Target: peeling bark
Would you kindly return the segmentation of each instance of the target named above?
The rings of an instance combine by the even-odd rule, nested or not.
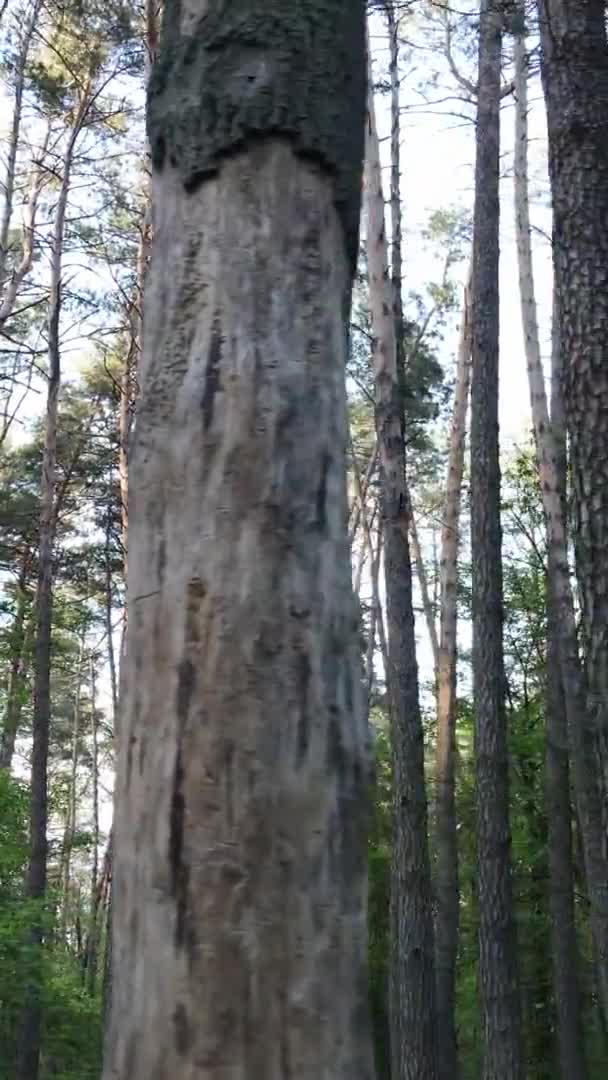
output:
[[[141,393],[130,464],[128,615],[116,788],[112,1004],[104,1067],[105,1080],[236,1076],[273,1080],[288,1076],[371,1080],[373,1069],[367,1005],[365,888],[368,752],[347,534],[345,356],[351,271],[344,225],[336,211],[334,179],[317,163],[297,156],[289,139],[268,136],[244,142],[193,189],[185,189],[183,163],[155,163],[153,256],[146,291]],[[191,30],[193,52],[199,48],[205,2],[167,5],[160,64],[179,24]],[[359,24],[363,64],[363,5],[339,1],[318,9],[323,21],[346,11]],[[230,33],[218,47],[218,64],[232,62]],[[351,108],[347,119],[352,129],[363,115]]]

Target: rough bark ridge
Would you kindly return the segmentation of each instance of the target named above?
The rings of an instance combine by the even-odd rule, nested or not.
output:
[[[551,663],[559,659],[559,672],[548,671],[548,737],[547,766],[557,783],[558,775],[567,786],[562,794],[553,786],[549,793],[549,816],[551,873],[560,896],[555,898],[557,915],[566,922],[559,937],[554,925],[554,948],[576,951],[574,928],[567,925],[563,859],[567,857],[570,832],[569,810],[568,753],[564,762],[559,742],[563,710],[567,719],[567,731],[591,909],[591,923],[603,1009],[607,1008],[608,918],[607,866],[603,851],[601,799],[601,782],[596,758],[593,720],[586,706],[584,675],[579,655],[574,603],[571,585],[566,527],[566,505],[565,422],[560,388],[555,384],[561,373],[561,353],[557,307],[554,303],[552,403],[552,415],[550,420],[542,364],[534,285],[528,188],[527,61],[524,36],[518,36],[514,45],[516,108],[514,172],[517,247],[522,318],[532,416],[547,531],[549,566],[548,595]],[[565,1006],[564,1025],[560,1025],[560,1048],[569,1047],[567,1075],[582,1075],[584,1045],[578,1038],[580,1022],[576,1018],[572,988],[577,973],[567,974],[568,960],[554,955],[557,999],[558,1008]],[[571,1072],[577,1054],[579,1072]],[[558,835],[567,819],[567,834]]]
[[[546,739],[545,765],[546,799],[548,822],[548,846],[553,980],[557,1014],[557,1037],[562,1080],[587,1080],[588,1073],[581,1010],[581,1002],[578,978],[579,960],[575,920],[572,821],[568,727],[568,719],[561,668],[560,643],[560,610],[552,589],[555,572],[556,554],[549,552],[547,607],[547,638]],[[565,516],[567,481],[567,459],[565,418],[561,387],[561,353],[557,323],[557,304],[554,298],[554,314],[551,387],[551,430],[555,448],[558,491]]]
[[[577,573],[581,590],[590,708],[595,721],[603,778],[604,813],[608,802],[608,587],[606,553],[608,545],[608,47],[605,24],[605,6],[602,0],[544,0],[540,3],[543,81],[547,108],[550,165],[554,219],[554,257],[558,291],[560,334],[564,357],[563,381],[567,423],[570,438]]]
[[[483,1080],[519,1080],[524,1075],[511,882],[507,737],[504,695],[505,682],[502,635],[502,584],[498,421],[499,265],[499,127],[501,51],[501,18],[493,0],[483,0],[481,7],[472,284],[473,312],[471,409],[471,518],[474,693],[480,959],[479,963],[484,1057]]]
[[[214,173],[188,193],[183,182],[189,163],[167,159],[153,178],[155,248],[146,288],[142,389],[130,465],[128,619],[116,793],[112,1006],[104,1070],[105,1079],[206,1078],[372,1080],[366,975],[366,841],[368,750],[347,532],[345,358],[350,273],[343,224],[335,210],[336,184],[318,165],[302,160],[286,139],[245,140],[242,152],[220,156]],[[164,50],[181,50],[189,22],[195,57],[203,53],[205,3],[172,4],[165,11]],[[226,37],[220,41],[220,4],[214,4],[216,61],[229,89],[241,47],[235,15],[243,5],[224,6]],[[252,53],[262,73],[272,66],[273,51],[259,43]],[[363,6],[359,7],[361,51],[355,63],[364,69]],[[166,54],[163,69],[179,81],[183,75]],[[348,126],[356,127],[364,101],[347,113]],[[329,25],[337,5],[326,5],[318,20]]]
[[[391,894],[391,1055],[393,1080],[437,1080],[433,934],[422,727],[419,704],[414,615],[412,600],[412,573],[409,548],[407,495],[391,284],[388,274],[388,258],[379,148],[370,78],[365,181],[367,213],[367,253],[370,307],[374,342],[376,425],[381,467],[381,500],[388,629],[388,683],[390,702],[394,797],[394,841]]]
[[[435,884],[437,910],[435,924],[438,1031],[441,1080],[456,1080],[458,1073],[457,1042],[455,1023],[455,1000],[459,915],[458,851],[455,790],[457,637],[457,595],[461,497],[464,468],[466,425],[471,373],[471,304],[469,271],[464,292],[448,459],[446,491],[441,540],[440,573],[440,631],[436,665],[437,679],[436,801],[435,810],[436,871]]]
[[[166,161],[177,169],[187,190],[193,190],[220,167],[223,159],[252,139],[278,135],[290,139],[297,153],[317,161],[332,175],[334,199],[341,216],[353,270],[357,258],[360,197],[360,169],[363,152],[365,66],[360,63],[364,42],[364,0],[242,0],[166,0],[159,58],[152,73],[149,90],[148,129],[153,165],[160,169]]]

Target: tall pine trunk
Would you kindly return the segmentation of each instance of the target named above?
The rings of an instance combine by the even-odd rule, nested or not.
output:
[[[457,596],[461,498],[464,467],[466,428],[471,372],[471,305],[469,272],[464,292],[448,458],[446,489],[441,540],[440,567],[440,630],[436,669],[437,707],[435,832],[436,854],[435,889],[437,910],[435,923],[438,1035],[441,1080],[457,1080],[458,1062],[455,1016],[456,967],[458,947],[459,915],[458,848],[455,788],[456,776],[456,726],[457,628],[458,607]]]
[[[160,55],[149,88],[149,128],[153,160],[154,240],[146,293],[141,392],[130,463],[128,614],[116,788],[112,1005],[104,1068],[104,1078],[249,1076],[277,1080],[288,1075],[367,1080],[373,1075],[366,978],[366,840],[368,751],[347,536],[345,362],[350,287],[357,247],[364,104],[364,4],[347,0],[267,3],[263,14],[254,0],[234,6],[166,3]]]
[[[562,1077],[583,1079],[587,1076],[578,987],[578,960],[574,914],[568,722],[570,716],[572,755],[579,763],[574,772],[588,851],[593,825],[588,819],[589,789],[597,780],[589,779],[580,733],[588,725],[585,708],[569,572],[566,530],[566,438],[560,382],[561,354],[557,324],[553,329],[552,408],[549,416],[542,363],[533,272],[528,175],[528,63],[524,30],[514,40],[515,90],[515,143],[514,166],[516,234],[523,333],[529,381],[532,416],[547,529],[548,567],[547,601],[548,637],[546,707],[546,782],[554,991],[558,1016],[557,1034]],[[596,862],[586,857],[592,876]],[[598,891],[590,886],[592,904]],[[599,805],[595,811],[599,825]]]
[[[608,47],[603,0],[540,0],[543,85],[546,97],[554,226],[554,260],[557,283],[560,336],[564,359],[562,375],[567,424],[570,441],[576,564],[582,602],[589,709],[594,721],[603,782],[604,830],[608,820],[608,590],[606,551],[608,547],[608,160]],[[605,906],[608,913],[608,883],[605,879]],[[602,990],[605,1007],[608,999],[608,986]]]
[[[419,700],[408,520],[402,416],[397,367],[395,330],[390,283],[379,148],[371,77],[368,93],[368,129],[365,178],[367,217],[367,256],[374,359],[376,420],[381,476],[381,500],[388,634],[388,671],[394,791],[394,832],[391,895],[391,957],[390,995],[392,1079],[401,1080],[434,1080],[437,1076],[433,936],[423,738]]]
[[[559,428],[554,433],[550,421],[541,355],[533,280],[527,169],[527,95],[525,45],[523,39],[517,39],[515,45],[517,93],[516,111],[515,182],[516,231],[522,316],[532,415],[547,530],[550,581],[549,586],[554,629],[558,631],[561,679],[567,718],[571,763],[583,845],[585,867],[591,910],[591,925],[603,1014],[608,1018],[608,865],[602,828],[602,785],[596,750],[594,719],[587,705],[584,673],[579,654],[575,610],[570,575],[562,469]],[[557,325],[556,332],[562,348],[561,332]]]
[[[553,594],[553,582],[556,570],[557,553],[549,550],[547,602],[547,668],[545,777],[548,826],[548,845],[553,981],[557,1015],[557,1037],[562,1080],[587,1080],[588,1070],[586,1058],[579,983],[579,955],[575,922],[574,873],[568,720],[560,654],[560,611]],[[561,388],[561,370],[562,358],[557,325],[557,305],[554,299],[554,317],[551,384],[551,428],[556,454],[557,490],[565,516],[567,484],[567,459],[565,417]]]
[[[502,584],[498,415],[499,304],[499,159],[500,131],[501,17],[494,0],[482,0],[480,23],[478,108],[477,115],[472,294],[473,308],[471,406],[471,533],[474,691],[479,923],[479,979],[481,1000],[484,1080],[519,1080],[524,1075],[511,872],[511,838],[509,820],[509,782],[503,644],[503,593]]]

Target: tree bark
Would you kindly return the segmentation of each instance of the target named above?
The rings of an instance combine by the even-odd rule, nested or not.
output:
[[[542,491],[547,522],[548,568],[546,731],[546,754],[545,759],[553,978],[558,1019],[557,1032],[561,1077],[586,1080],[587,1069],[578,983],[578,955],[575,924],[567,712],[577,729],[586,720],[579,712],[581,701],[571,700],[569,710],[566,705],[561,666],[567,674],[569,664],[579,659],[570,586],[566,529],[566,446],[565,421],[561,391],[561,354],[556,301],[554,309],[551,418],[549,422],[539,336],[534,284],[528,186],[528,63],[524,32],[514,40],[515,90],[515,152],[514,165],[516,229],[523,331],[529,378],[532,412]],[[559,644],[568,626],[574,635],[565,647]],[[582,686],[582,671],[576,662],[576,683]],[[571,741],[574,755],[580,754],[576,735]],[[585,764],[578,774],[585,778]],[[588,824],[583,804],[583,820]]]
[[[464,468],[466,425],[471,374],[471,281],[469,272],[464,291],[448,457],[445,501],[441,537],[440,564],[440,629],[436,668],[437,704],[435,836],[436,848],[435,893],[437,907],[435,929],[439,1058],[441,1080],[456,1080],[458,1073],[457,1037],[455,1023],[455,1000],[459,921],[458,847],[455,792],[456,764],[457,623],[458,605],[457,597],[461,499]]]
[[[562,1080],[587,1080],[588,1074],[582,1018],[579,979],[579,956],[575,920],[572,820],[567,712],[561,671],[560,648],[560,612],[551,591],[555,572],[556,554],[550,551],[548,572],[547,631],[546,741],[545,762],[546,796],[548,823],[548,844],[553,981],[557,1014],[557,1037]],[[565,417],[561,389],[561,352],[557,327],[557,303],[554,299],[554,317],[551,388],[551,429],[555,446],[558,493],[565,514],[567,482],[567,458]]]
[[[388,685],[390,705],[394,795],[394,839],[391,894],[391,964],[390,995],[392,1080],[434,1080],[437,1076],[433,936],[422,723],[419,704],[409,536],[409,513],[405,475],[404,444],[396,355],[395,325],[390,284],[379,149],[372,86],[370,77],[365,182],[367,214],[367,254],[375,379],[376,421],[381,473],[381,502],[388,631]]]
[[[367,1080],[374,1075],[367,1005],[365,900],[368,749],[347,538],[345,356],[349,289],[357,243],[351,216],[360,197],[364,96],[364,6],[347,1],[266,4],[267,18],[252,3],[233,8],[194,1],[166,4],[161,50],[149,94],[154,196],[154,250],[146,290],[142,385],[130,465],[128,620],[116,787],[112,1005],[104,1068],[105,1080],[237,1076],[273,1080],[288,1076]],[[183,99],[183,57],[206,90]],[[334,134],[355,139],[350,168],[341,147],[330,146]],[[214,115],[215,148],[195,142]],[[331,131],[317,109],[328,94],[333,103]]]
[[[608,863],[606,859],[602,820],[602,782],[597,760],[594,718],[587,705],[584,673],[579,654],[575,611],[569,567],[562,454],[559,426],[553,431],[549,416],[540,348],[533,279],[527,168],[527,93],[525,43],[520,39],[515,42],[516,78],[517,82],[515,172],[516,231],[522,316],[532,415],[547,530],[550,602],[553,609],[553,626],[558,632],[562,689],[567,716],[570,756],[583,845],[585,867],[591,910],[591,925],[603,1013],[608,1019]],[[560,346],[553,353],[561,352],[561,327],[557,318],[555,330]],[[559,290],[559,274],[555,286]]]
[[[567,424],[570,440],[576,565],[582,601],[589,710],[594,722],[601,766],[604,815],[608,807],[608,584],[606,576],[606,551],[608,547],[608,343],[608,158],[605,151],[608,138],[608,46],[605,23],[605,6],[602,0],[542,0],[540,7],[543,82],[547,109],[550,169],[554,220],[554,260],[558,291],[560,335],[564,359],[563,384]]]
[[[479,916],[479,966],[482,1025],[484,1080],[520,1080],[524,1073],[510,858],[511,840],[509,821],[509,774],[505,704],[505,680],[502,630],[503,624],[498,417],[499,300],[499,133],[502,20],[493,0],[482,0],[480,19],[479,74],[477,119],[472,293],[473,305],[471,412],[471,532],[475,738]]]

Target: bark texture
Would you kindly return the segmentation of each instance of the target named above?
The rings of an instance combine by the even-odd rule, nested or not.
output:
[[[558,293],[560,335],[564,358],[563,383],[567,423],[570,438],[576,561],[582,602],[586,665],[589,687],[588,704],[594,720],[603,777],[604,814],[608,803],[608,586],[606,553],[608,546],[608,47],[605,22],[605,6],[602,0],[544,0],[540,3],[543,82],[547,108],[550,168],[554,219],[554,256]]]
[[[345,229],[336,209],[336,183],[325,169],[296,155],[290,140],[263,137],[218,160],[215,172],[188,192],[182,163],[166,160],[154,177],[154,249],[146,293],[142,388],[130,465],[128,620],[120,733],[114,844],[112,1005],[104,1068],[104,1080],[148,1080],[152,1077],[281,1080],[288,1076],[369,1080],[373,1075],[366,978],[366,839],[368,758],[355,604],[350,581],[345,468],[346,424],[344,371],[350,271]],[[163,50],[177,49],[176,33],[189,37],[195,57],[203,48],[205,2],[166,6]],[[227,7],[224,39],[214,39],[230,98],[230,73],[241,44]],[[319,8],[322,23],[345,14],[359,24],[363,67],[363,6],[336,2]],[[272,85],[272,48],[266,66],[259,41],[252,56]],[[363,100],[347,114],[351,129],[362,119]],[[163,62],[173,81],[182,77],[168,54]]]
[[[588,1074],[582,1018],[579,982],[579,953],[576,934],[574,892],[574,866],[568,730],[568,719],[562,675],[560,640],[560,610],[553,593],[552,584],[555,577],[557,553],[550,550],[548,568],[546,730],[545,772],[548,827],[548,846],[553,982],[557,1014],[557,1039],[562,1080],[587,1080]],[[567,462],[565,418],[561,386],[561,353],[556,316],[558,307],[554,299],[554,317],[551,384],[551,430],[555,449],[558,492],[565,516],[567,481]]]
[[[509,775],[505,705],[505,680],[502,633],[503,615],[498,418],[499,295],[499,128],[501,48],[501,21],[493,0],[481,0],[472,285],[473,309],[471,410],[471,530],[474,690],[480,959],[479,964],[482,1023],[484,1080],[519,1080],[524,1075],[510,860]]]
[[[466,426],[471,374],[471,302],[469,273],[464,291],[448,457],[446,491],[441,538],[440,569],[440,630],[436,664],[437,704],[435,837],[436,849],[435,893],[437,908],[435,926],[438,1032],[441,1080],[455,1080],[458,1074],[457,1041],[455,1023],[456,966],[458,946],[459,914],[458,850],[455,790],[456,767],[456,694],[457,658],[457,598],[460,515],[466,434]]]
[[[437,1076],[433,936],[422,723],[419,704],[414,615],[412,599],[412,572],[408,537],[409,515],[406,486],[402,418],[396,360],[395,324],[389,275],[379,147],[370,78],[365,183],[367,214],[367,254],[375,375],[376,425],[380,459],[382,520],[388,632],[388,684],[390,705],[394,795],[394,838],[391,895],[391,959],[390,996],[392,1080],[434,1080]]]
[[[530,231],[527,154],[527,76],[524,40],[519,38],[515,44],[516,83],[515,204],[520,293],[532,416],[547,531],[550,601],[559,650],[562,689],[567,718],[569,745],[591,911],[591,923],[602,1011],[608,1019],[608,873],[602,819],[602,780],[598,762],[594,716],[586,697],[585,677],[579,654],[575,609],[571,583],[566,525],[563,432],[557,422],[554,428],[550,421],[541,355],[534,288]],[[554,357],[556,364],[562,352],[560,326],[556,319]],[[554,395],[557,409],[562,400]]]

